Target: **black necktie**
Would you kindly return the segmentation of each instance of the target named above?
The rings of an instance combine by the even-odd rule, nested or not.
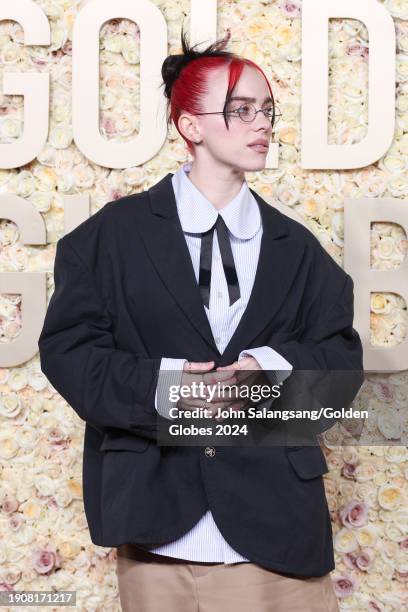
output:
[[[200,258],[199,287],[204,304],[209,308],[211,276],[212,256],[212,248],[214,229],[217,229],[217,236],[225,275],[228,286],[229,297],[231,305],[240,298],[240,290],[229,237],[228,234],[228,229],[221,215],[219,213],[216,223],[206,232],[202,233]]]

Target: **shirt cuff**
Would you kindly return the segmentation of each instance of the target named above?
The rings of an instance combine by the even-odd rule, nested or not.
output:
[[[276,383],[279,384],[289,377],[294,367],[280,354],[269,346],[262,346],[242,351],[239,355],[238,361],[245,357],[251,356],[255,358],[263,370],[267,371]]]
[[[169,398],[170,385],[180,386],[183,372],[184,365],[187,360],[185,359],[170,358],[162,357],[160,364],[160,368],[156,390],[155,399],[155,407],[158,413],[163,417],[172,420],[176,418],[169,415],[169,413],[172,408],[176,408],[177,401],[172,402]]]
[[[293,369],[292,365],[280,354],[269,346],[262,346],[251,349],[244,350],[239,354],[238,361],[246,357],[251,356],[255,358],[269,380],[273,385],[280,384],[290,375]],[[276,398],[270,397],[257,404],[258,409],[266,408],[269,409]]]

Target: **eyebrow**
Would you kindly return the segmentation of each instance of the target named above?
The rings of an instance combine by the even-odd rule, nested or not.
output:
[[[230,98],[230,101],[238,100],[243,101],[252,102],[256,102],[256,98],[243,96],[235,96]],[[273,102],[273,101],[272,97],[269,96],[264,99],[263,104],[267,102]]]

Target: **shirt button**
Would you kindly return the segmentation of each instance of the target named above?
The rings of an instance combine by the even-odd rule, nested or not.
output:
[[[215,449],[212,447],[206,447],[205,450],[205,455],[208,457],[213,457],[215,454]]]
[[[217,291],[217,296],[220,300],[223,296],[223,293],[221,291]]]

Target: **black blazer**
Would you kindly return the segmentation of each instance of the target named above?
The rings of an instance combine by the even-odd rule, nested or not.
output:
[[[243,349],[269,345],[280,353],[297,369],[363,370],[361,338],[353,328],[353,281],[303,225],[283,215],[251,189],[261,209],[263,232],[259,261],[250,301],[225,351],[220,355],[212,335],[177,212],[170,172],[149,190],[109,203],[58,241],[54,268],[55,290],[51,297],[39,341],[41,368],[57,391],[86,423],[83,464],[84,505],[92,541],[99,546],[116,547],[123,543],[160,544],[176,539],[192,528],[209,507],[222,534],[234,549],[252,561],[272,570],[305,576],[321,576],[334,569],[331,523],[322,476],[329,470],[320,446],[231,447],[217,446],[214,454],[203,447],[157,446],[157,414],[154,401],[161,357],[185,358],[192,361],[215,361],[215,366],[231,364]],[[361,384],[360,377],[350,393],[353,398]]]

